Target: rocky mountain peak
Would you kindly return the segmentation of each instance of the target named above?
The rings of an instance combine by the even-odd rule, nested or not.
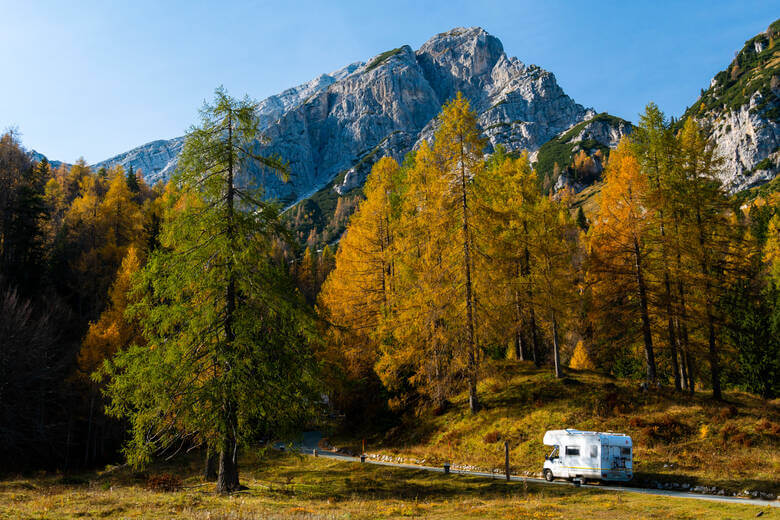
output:
[[[511,151],[528,150],[532,152],[559,133],[595,114],[576,103],[564,93],[551,73],[507,56],[500,40],[479,27],[453,29],[433,36],[416,51],[406,44],[381,53],[363,62],[357,62],[262,100],[258,105],[258,115],[269,144],[254,143],[257,151],[279,155],[288,161],[292,172],[290,182],[283,183],[267,175],[256,165],[248,164],[241,177],[248,183],[263,183],[267,195],[292,203],[323,189],[344,193],[361,186],[373,163],[385,154],[400,160],[421,140],[432,138],[435,119],[442,106],[460,91],[470,102],[491,145],[501,144]],[[150,183],[167,179],[175,169],[183,138],[156,141],[99,163],[96,167],[117,164],[143,171]]]
[[[452,93],[460,90],[469,98],[481,97],[477,92],[487,83],[492,82],[491,74],[497,62],[505,57],[502,42],[479,27],[466,28],[457,28],[447,32],[438,34],[423,44],[417,52],[417,59],[425,76],[434,87],[440,102],[444,103],[451,97]]]

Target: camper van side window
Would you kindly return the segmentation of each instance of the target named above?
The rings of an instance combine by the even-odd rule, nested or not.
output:
[[[567,446],[565,450],[565,454],[568,456],[579,456],[580,452],[579,447],[571,447]]]
[[[590,456],[591,458],[595,458],[598,457],[598,446],[594,445],[592,445],[590,449]]]
[[[627,457],[631,455],[631,449],[628,447],[622,447],[621,450],[621,455]]]

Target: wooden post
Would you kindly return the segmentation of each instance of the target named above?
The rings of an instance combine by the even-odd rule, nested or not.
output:
[[[509,453],[509,445],[508,441],[505,441],[504,445],[505,449],[505,470],[506,480],[510,482],[510,474]]]
[[[365,439],[362,439],[362,453],[365,453]]]

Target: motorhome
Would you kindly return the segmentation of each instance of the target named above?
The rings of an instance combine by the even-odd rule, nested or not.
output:
[[[607,481],[629,481],[633,477],[632,462],[632,438],[624,434],[595,432],[568,429],[547,431],[543,439],[543,444],[554,448],[545,458],[543,473],[546,480],[551,481],[555,478],[578,479],[595,479]]]

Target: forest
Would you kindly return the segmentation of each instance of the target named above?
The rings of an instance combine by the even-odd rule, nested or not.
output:
[[[206,473],[223,493],[239,489],[238,448],[285,437],[318,420],[328,408],[344,413],[346,425],[386,424],[400,414],[447,407],[451,396],[466,389],[471,412],[481,410],[480,380],[486,359],[524,359],[563,378],[568,368],[593,370],[638,383],[651,391],[661,386],[673,387],[684,401],[687,392],[704,391],[719,401],[725,389],[738,388],[768,399],[780,396],[780,193],[764,194],[749,201],[728,194],[717,179],[721,164],[707,130],[692,119],[669,121],[656,105],[649,103],[633,133],[608,154],[596,211],[587,215],[567,189],[553,192],[538,178],[528,154],[490,153],[468,100],[459,95],[441,109],[434,137],[398,162],[387,156],[375,162],[359,199],[339,199],[337,217],[347,230],[320,250],[294,227],[295,216],[263,197],[262,186],[244,186],[236,180],[243,164],[253,160],[282,179],[290,173],[284,158],[264,156],[249,144],[259,138],[252,100],[236,100],[219,88],[212,103],[203,107],[200,124],[189,130],[176,175],[166,184],[147,185],[142,172],[117,167],[92,171],[82,159],[70,167],[32,161],[15,130],[0,137],[0,452],[6,470],[85,468],[124,458],[135,465],[199,448],[205,452]]]

